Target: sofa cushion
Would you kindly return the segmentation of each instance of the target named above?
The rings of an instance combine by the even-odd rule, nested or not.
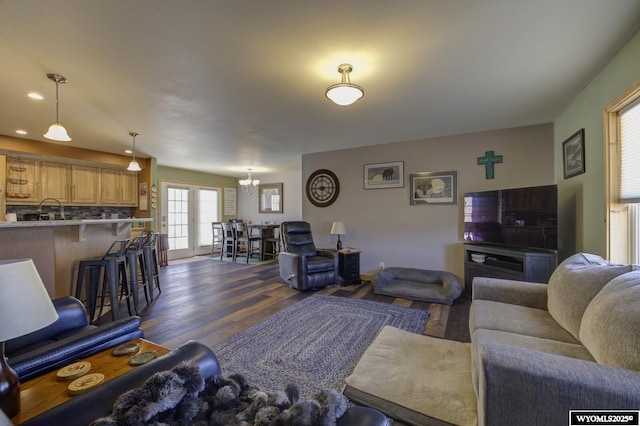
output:
[[[480,367],[478,363],[478,351],[482,344],[494,343],[519,347],[562,356],[589,361],[595,361],[593,357],[583,345],[578,343],[570,343],[530,336],[495,330],[477,329],[472,338],[473,346],[471,354],[473,367],[471,372],[473,380],[474,390],[478,396],[478,370]]]
[[[471,381],[471,373],[470,344],[440,339],[412,333],[389,326],[385,326],[368,349],[364,353],[353,372],[346,380],[347,386],[343,394],[356,403],[373,407],[394,418],[410,424],[429,425],[477,425],[476,407],[477,403]]]
[[[478,329],[496,330],[570,343],[580,343],[571,334],[561,327],[557,323],[547,310],[539,309],[505,303],[483,300],[474,300],[470,309],[469,326],[471,335]]]
[[[634,265],[621,265],[610,262],[597,255],[583,253],[579,253],[569,257],[558,266],[550,278],[548,286],[548,310],[555,320],[565,329],[578,339],[580,330],[580,325],[585,310],[594,297],[609,281],[618,276],[634,269]]]
[[[634,271],[617,277],[612,280],[597,294],[586,308],[580,329],[580,335],[581,341],[599,363],[607,364],[633,370],[640,370],[640,303],[640,271]]]

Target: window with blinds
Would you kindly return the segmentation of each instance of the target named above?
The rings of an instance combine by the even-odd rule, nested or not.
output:
[[[620,200],[621,203],[640,203],[640,101],[636,101],[619,112],[620,121]]]
[[[606,149],[605,153],[607,173],[606,178],[607,190],[606,227],[605,231],[606,257],[613,262],[640,264],[640,166],[640,107],[640,80],[622,92],[604,108],[604,119]]]
[[[620,202],[628,204],[627,219],[628,233],[627,248],[629,263],[640,264],[640,204],[640,159],[640,101],[636,101],[619,111],[620,129]]]

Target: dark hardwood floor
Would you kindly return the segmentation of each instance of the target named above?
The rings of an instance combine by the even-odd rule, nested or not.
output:
[[[409,300],[384,296],[374,295],[371,283],[367,282],[359,285],[335,286],[316,291],[302,292],[288,287],[280,277],[277,262],[259,265],[248,265],[244,263],[222,262],[207,256],[195,258],[173,261],[167,266],[160,269],[160,283],[162,292],[159,296],[156,290],[154,301],[147,306],[141,293],[140,315],[143,319],[142,326],[146,339],[169,348],[175,348],[189,340],[198,340],[209,347],[226,339],[290,305],[314,294],[321,294],[370,300],[430,311],[424,334],[448,339],[469,342],[468,319],[470,302],[460,298],[451,306]],[[126,303],[120,305],[120,315],[127,315]],[[110,321],[110,315],[104,315],[100,321]]]

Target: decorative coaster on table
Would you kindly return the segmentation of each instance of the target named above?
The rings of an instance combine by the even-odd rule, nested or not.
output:
[[[152,350],[152,351],[143,352],[134,356],[129,360],[129,364],[135,366],[141,365],[146,363],[154,359],[158,356],[157,352]]]
[[[138,343],[129,343],[118,346],[114,349],[112,353],[115,356],[121,356],[133,354],[137,353],[140,349],[140,344]]]
[[[64,381],[77,379],[77,378],[82,376],[89,372],[91,368],[91,363],[87,361],[81,361],[66,366],[57,371],[56,375],[58,380]]]
[[[82,393],[104,382],[105,374],[97,373],[92,373],[85,376],[76,379],[68,385],[68,393],[71,395],[77,395]]]

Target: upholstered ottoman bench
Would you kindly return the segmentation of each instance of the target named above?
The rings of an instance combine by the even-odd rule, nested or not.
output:
[[[459,297],[462,291],[462,285],[454,274],[444,271],[424,270],[412,268],[390,267],[381,270],[373,276],[372,281],[375,294],[385,295],[434,303],[440,303],[450,305]]]
[[[364,353],[352,373],[346,380],[346,385],[343,394],[355,403],[373,408],[407,424],[424,426],[429,425],[439,425],[477,426],[477,401],[472,382],[471,365],[471,344],[447,340],[416,334],[389,326],[385,326],[368,349]]]

